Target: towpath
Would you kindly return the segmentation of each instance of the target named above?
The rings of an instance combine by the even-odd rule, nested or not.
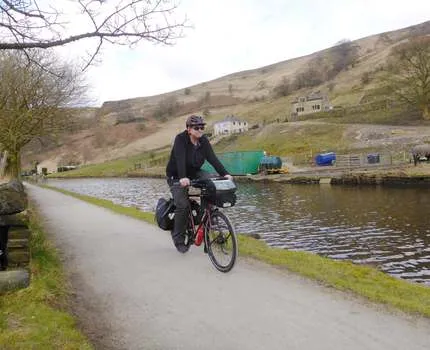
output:
[[[390,311],[347,294],[330,289],[290,273],[253,261],[240,259],[231,273],[223,274],[214,269],[202,249],[193,247],[187,254],[181,255],[174,250],[169,235],[150,224],[120,215],[54,191],[26,185],[31,199],[35,201],[44,219],[45,227],[60,250],[74,290],[74,308],[83,328],[98,349],[223,349],[272,349],[302,349],[419,350],[430,350],[430,321]]]

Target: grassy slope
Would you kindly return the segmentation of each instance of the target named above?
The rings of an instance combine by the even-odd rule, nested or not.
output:
[[[334,287],[338,289],[353,292],[357,295],[365,297],[372,301],[392,306],[404,311],[430,317],[430,288],[396,279],[370,267],[360,266],[344,261],[336,261],[305,252],[296,252],[283,249],[268,247],[264,242],[253,239],[243,235],[239,235],[239,252],[241,256],[248,256],[279,267],[285,268],[321,282],[328,286]],[[131,216],[154,224],[154,217],[152,213],[145,213],[133,208],[119,206],[109,201],[86,196],[63,190],[50,188],[55,190],[103,207],[122,214]]]
[[[34,211],[30,209],[30,228],[32,232],[31,241],[31,264],[32,280],[28,288],[2,295],[0,299],[0,349],[93,349],[90,344],[77,328],[75,318],[67,311],[68,289],[66,279],[59,258],[55,249],[47,240]]]

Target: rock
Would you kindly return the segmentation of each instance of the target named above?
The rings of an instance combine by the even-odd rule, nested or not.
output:
[[[0,185],[0,215],[9,215],[18,213],[24,211],[27,207],[27,196],[24,190],[23,184],[17,180],[13,180],[8,183]]]
[[[28,287],[30,282],[30,275],[28,271],[24,269],[19,269],[15,270],[4,271],[0,272],[0,293],[2,293],[22,288]]]
[[[13,227],[17,227],[26,228],[27,224],[22,220],[22,213],[19,214],[7,215],[0,216],[0,226],[8,226],[9,228]]]

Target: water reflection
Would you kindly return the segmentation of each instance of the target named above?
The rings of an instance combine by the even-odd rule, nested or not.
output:
[[[423,187],[361,187],[248,183],[239,185],[239,193],[237,205],[227,210],[238,232],[251,233],[260,233],[269,245],[290,249],[309,251],[335,259],[349,259],[354,262],[375,265],[391,275],[430,285],[430,231],[427,216],[430,211],[430,189]],[[80,193],[111,200],[115,203],[139,208],[143,210],[153,210],[158,197],[170,195],[165,180],[157,179],[80,179],[78,180],[49,180],[49,184]]]

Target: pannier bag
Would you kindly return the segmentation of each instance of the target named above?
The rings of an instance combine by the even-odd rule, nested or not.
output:
[[[206,186],[206,191],[205,196],[210,203],[222,208],[225,207],[231,207],[235,205],[236,201],[236,186],[234,182],[230,180],[226,179],[222,179],[220,180],[216,179],[214,180],[210,180],[207,187]]]
[[[166,230],[172,230],[174,225],[174,219],[173,221],[175,207],[174,204],[173,199],[166,200],[165,198],[159,198],[156,206],[155,213],[155,217],[158,225],[161,229]]]

